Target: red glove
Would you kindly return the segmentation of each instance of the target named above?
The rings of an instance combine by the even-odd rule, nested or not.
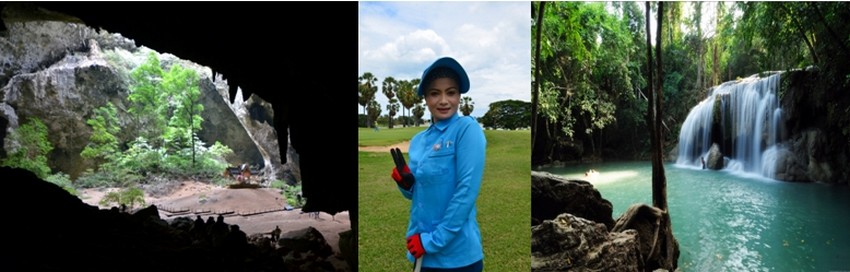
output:
[[[409,251],[414,257],[416,259],[420,258],[420,257],[426,253],[423,246],[422,246],[420,238],[420,234],[417,233],[407,238],[407,247]]]
[[[397,167],[393,168],[391,176],[397,183],[400,186],[406,190],[410,190],[414,183],[415,179],[409,168],[405,162],[401,151],[397,148],[391,150],[391,154]]]

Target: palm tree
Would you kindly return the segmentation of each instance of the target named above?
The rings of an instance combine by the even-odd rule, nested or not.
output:
[[[360,83],[358,87],[359,96],[358,97],[358,101],[359,105],[363,106],[364,110],[364,114],[368,114],[367,109],[368,104],[373,100],[374,100],[377,89],[376,82],[377,84],[377,78],[373,74],[369,72],[365,72],[359,79]]]
[[[402,116],[405,116],[404,109],[407,109],[409,114],[411,108],[415,105],[418,99],[418,95],[414,89],[415,87],[411,81],[401,81],[399,92],[399,99],[401,103],[403,108],[402,112]],[[403,118],[404,122],[403,125],[407,125],[407,118]]]
[[[420,125],[422,117],[424,116],[425,109],[424,108],[420,102],[417,102],[412,110],[413,115],[415,119],[415,125],[418,127]]]
[[[470,96],[463,96],[461,102],[460,109],[464,116],[469,116],[473,110],[474,108],[474,103],[471,98]]]
[[[369,123],[373,124],[372,127],[377,127],[377,119],[380,115],[382,110],[379,103],[375,100],[371,100],[373,101],[370,101],[367,107],[367,123]]]
[[[389,121],[388,126],[389,130],[393,128],[393,119],[396,113],[398,112],[399,108],[399,104],[397,99],[395,98],[390,98],[387,106]]]

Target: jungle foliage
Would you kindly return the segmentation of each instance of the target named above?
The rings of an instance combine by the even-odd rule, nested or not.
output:
[[[540,1],[532,4],[532,44],[536,46],[539,28],[540,51],[532,53],[532,70],[541,69],[539,82],[533,77],[533,84],[538,85],[533,164],[588,159],[648,159],[649,139],[645,121],[648,94],[646,78],[646,20],[643,6],[633,2],[546,2],[543,13],[539,15]],[[845,93],[850,85],[850,67],[843,63],[850,55],[850,2],[670,2],[665,4],[662,36],[663,86],[663,139],[668,147],[675,146],[680,128],[690,109],[707,95],[712,86],[765,71],[784,71],[815,66],[821,71],[819,88],[835,93],[836,99],[827,102],[833,121],[850,132],[850,104]],[[655,17],[656,8],[653,3],[651,16]]]

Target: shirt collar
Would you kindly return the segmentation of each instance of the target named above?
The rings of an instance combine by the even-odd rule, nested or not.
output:
[[[446,119],[435,122],[432,126],[440,130],[441,131],[445,131],[447,127],[460,117],[459,116],[458,112],[455,112],[452,116]]]

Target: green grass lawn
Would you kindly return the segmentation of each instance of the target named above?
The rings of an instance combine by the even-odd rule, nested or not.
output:
[[[479,224],[482,234],[485,258],[485,271],[530,271],[530,131],[498,131],[486,130],[485,134],[487,141],[486,163],[482,186],[477,203]],[[413,267],[405,258],[406,246],[404,237],[408,221],[410,202],[402,197],[390,175],[393,163],[389,152],[359,152],[359,271],[407,271]],[[360,145],[364,147],[364,140],[381,145],[388,145],[411,139],[415,132],[425,128],[414,128],[374,131],[370,129],[360,129]],[[390,132],[380,136],[368,134]]]
[[[399,126],[392,129],[388,129],[382,126],[379,131],[375,131],[371,128],[359,128],[358,137],[359,135],[359,146],[385,146],[394,144],[405,141],[409,141],[415,134],[427,128],[426,126],[410,127],[403,128]],[[392,162],[391,158],[389,162]]]

